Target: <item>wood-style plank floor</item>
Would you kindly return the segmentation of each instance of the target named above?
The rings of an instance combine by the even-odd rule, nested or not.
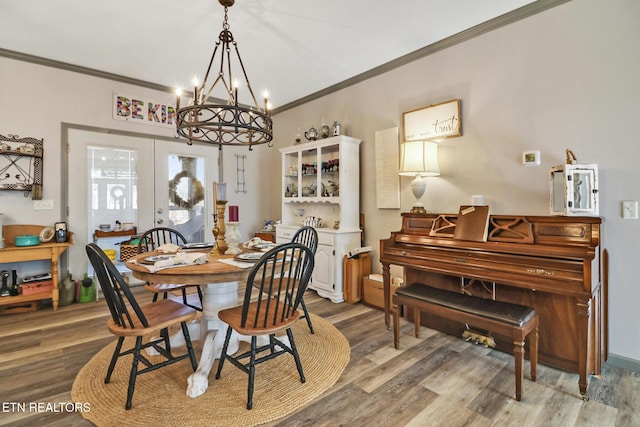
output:
[[[529,365],[526,361],[522,402],[514,400],[514,363],[511,355],[468,343],[461,339],[424,328],[420,340],[412,336],[413,325],[406,321],[402,327],[401,350],[394,350],[392,342],[392,332],[385,329],[382,312],[360,304],[334,304],[309,290],[306,300],[309,310],[331,321],[350,340],[351,360],[339,381],[316,402],[268,426],[549,426],[640,426],[640,374],[607,365],[601,378],[590,378],[589,393],[591,400],[584,403],[578,393],[578,376],[539,364],[537,382],[528,381]],[[23,413],[11,410],[11,402],[71,402],[70,392],[75,375],[96,352],[114,340],[106,328],[107,308],[103,301],[96,303],[73,304],[54,312],[48,307],[29,313],[0,315],[0,425],[51,426],[86,426],[92,425],[77,413]],[[143,289],[136,289],[142,303],[151,298]]]

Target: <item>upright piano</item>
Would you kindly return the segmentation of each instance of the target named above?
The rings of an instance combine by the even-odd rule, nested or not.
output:
[[[390,238],[380,241],[380,259],[383,270],[386,327],[390,327],[390,265],[404,266],[405,283],[419,282],[440,288],[534,307],[539,317],[539,361],[549,366],[579,374],[579,391],[585,398],[588,374],[599,374],[608,356],[607,317],[607,270],[603,267],[601,249],[601,219],[597,217],[491,215],[487,241],[467,241],[453,239],[457,214],[420,214],[402,213],[402,230],[391,233]],[[422,313],[422,325],[459,336],[466,327]],[[508,337],[493,336],[499,350],[510,351],[512,344]]]

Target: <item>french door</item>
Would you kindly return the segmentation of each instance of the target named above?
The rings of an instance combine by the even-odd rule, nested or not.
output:
[[[95,241],[94,232],[102,226],[115,230],[119,228],[118,224],[133,223],[139,234],[152,227],[167,227],[177,229],[191,242],[211,241],[212,217],[212,183],[217,177],[217,149],[196,145],[189,146],[182,142],[157,139],[146,137],[70,129],[69,134],[67,194],[68,198],[68,214],[67,221],[74,234],[74,244],[69,251],[69,269],[75,279],[92,270],[87,262],[84,247],[87,243]],[[118,244],[128,237],[116,236],[98,239],[97,243],[105,249],[119,249]]]

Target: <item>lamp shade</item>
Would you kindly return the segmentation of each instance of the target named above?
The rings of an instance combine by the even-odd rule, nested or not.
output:
[[[401,153],[399,174],[405,176],[414,176],[418,175],[425,176],[438,176],[440,173],[438,158],[438,143],[431,141],[406,141],[401,144]]]

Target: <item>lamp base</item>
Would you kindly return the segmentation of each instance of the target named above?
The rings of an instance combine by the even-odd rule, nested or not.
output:
[[[419,173],[411,183],[411,190],[416,200],[411,209],[409,213],[417,213],[422,214],[426,213],[423,203],[422,204],[421,199],[425,192],[426,186],[426,179],[425,181]]]

